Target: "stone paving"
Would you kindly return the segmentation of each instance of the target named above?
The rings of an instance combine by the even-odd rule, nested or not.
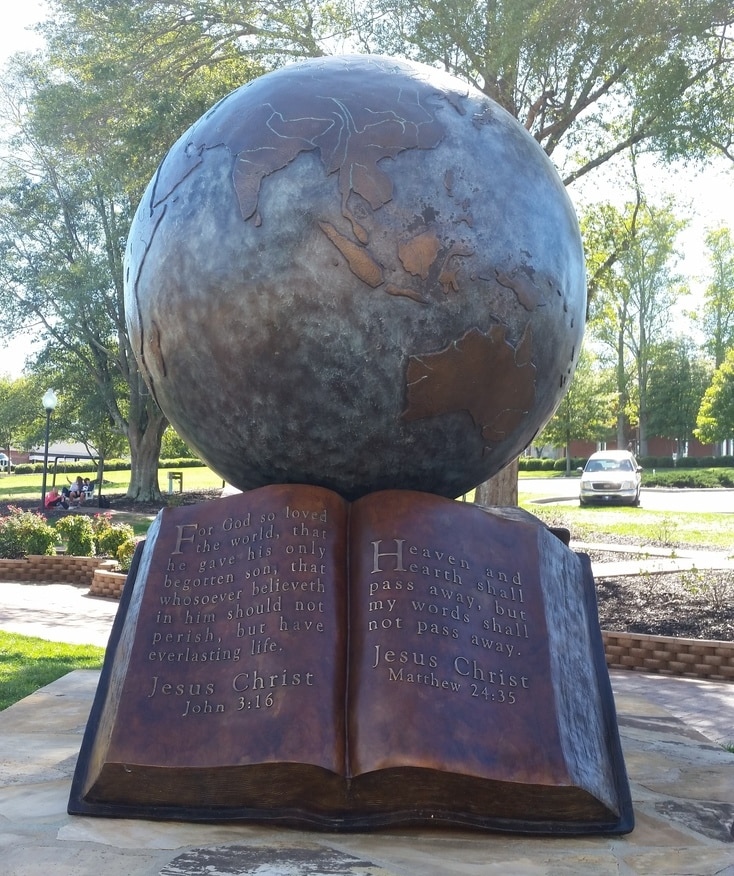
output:
[[[580,876],[677,876],[734,876],[734,756],[682,722],[642,693],[620,691],[618,673],[613,674],[620,731],[630,781],[636,820],[635,831],[624,837],[539,838],[450,830],[390,830],[361,834],[314,833],[244,824],[207,825],[68,816],[66,808],[73,769],[99,675],[94,671],[75,671],[0,713],[0,871],[7,876],[180,876],[281,876],[341,874],[357,876]],[[734,684],[726,698],[717,705],[734,715]],[[710,685],[702,682],[697,693],[700,701],[709,695]]]

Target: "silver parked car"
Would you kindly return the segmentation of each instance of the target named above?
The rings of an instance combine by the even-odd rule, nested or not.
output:
[[[640,502],[641,476],[642,470],[632,452],[620,450],[598,451],[591,455],[582,471],[579,498],[581,506],[594,502],[605,503],[622,503],[637,506]]]

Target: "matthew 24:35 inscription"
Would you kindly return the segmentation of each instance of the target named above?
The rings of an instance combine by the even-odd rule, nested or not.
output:
[[[166,816],[183,806],[194,818],[254,818],[333,827],[432,822],[504,827],[513,819],[525,829],[544,830],[561,820],[567,830],[618,829],[624,817],[624,796],[613,780],[615,764],[600,706],[607,696],[594,665],[581,659],[595,651],[588,617],[567,615],[567,599],[585,604],[588,575],[581,560],[529,515],[515,519],[427,494],[397,491],[372,494],[350,505],[335,493],[318,487],[277,485],[201,505],[163,511],[148,538],[136,576],[147,584],[132,589],[101,697],[85,745],[72,796],[72,812]],[[572,686],[565,684],[560,662],[552,656],[554,638],[574,634],[563,655],[581,666]],[[583,759],[568,742],[568,734],[583,740]],[[566,593],[556,598],[556,575],[564,576]]]

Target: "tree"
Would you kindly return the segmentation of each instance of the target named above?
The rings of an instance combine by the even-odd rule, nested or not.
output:
[[[666,0],[622,0],[618,2],[591,3],[586,0],[451,0],[376,0],[356,3],[361,45],[441,65],[495,99],[523,124],[564,169],[566,183],[580,179],[616,155],[634,148],[654,151],[665,156],[684,155],[701,158],[716,150],[733,158],[731,121],[733,96],[731,87],[734,58],[731,40],[734,6],[717,0],[683,3]]]
[[[93,374],[88,370],[78,368],[63,348],[52,346],[39,355],[34,365],[34,373],[43,385],[50,385],[56,388],[59,400],[54,416],[56,430],[71,439],[83,444],[91,456],[97,459],[96,481],[102,487],[105,460],[127,454],[129,447],[126,437],[118,430],[110,413],[107,402]],[[116,391],[117,397],[121,399],[126,398],[122,384]],[[118,374],[116,380],[118,384],[125,383]]]
[[[143,178],[158,144],[180,132],[192,83],[220,77],[222,83],[238,73],[242,82],[255,73],[294,58],[311,57],[349,47],[410,56],[443,67],[476,85],[515,115],[562,168],[566,184],[584,178],[613,157],[635,147],[663,155],[702,158],[718,150],[732,158],[732,60],[730,30],[734,17],[731,4],[713,0],[682,4],[666,0],[625,0],[619,3],[592,4],[581,0],[515,0],[511,3],[428,0],[346,0],[325,3],[303,0],[273,4],[258,0],[235,4],[216,0],[54,0],[52,16],[44,27],[60,87],[49,90],[52,105],[74,107],[47,130],[95,156],[114,178],[132,172]],[[65,101],[64,87],[74,99]]]
[[[540,434],[539,443],[566,448],[566,472],[570,473],[570,445],[573,440],[601,440],[606,436],[611,424],[611,417],[610,413],[613,409],[614,385],[608,373],[600,369],[593,356],[587,351],[582,351],[577,368],[569,389],[553,417]]]
[[[636,380],[639,453],[643,456],[647,455],[649,381],[657,347],[668,335],[675,300],[683,293],[680,277],[672,273],[670,265],[675,255],[675,237],[685,223],[676,220],[669,208],[653,209],[648,207],[644,212],[643,222],[639,223],[632,245],[620,258],[621,274],[629,289],[634,318],[626,342],[633,358]]]
[[[61,349],[93,383],[94,391],[87,394],[105,405],[108,423],[128,439],[132,463],[128,496],[143,501],[160,497],[157,473],[161,437],[167,421],[147,389],[128,340],[124,305],[123,258],[126,236],[136,201],[152,172],[155,152],[149,154],[147,169],[140,158],[154,142],[162,149],[160,128],[127,140],[116,125],[105,126],[105,133],[91,138],[97,95],[66,80],[55,81],[43,66],[24,57],[15,60],[12,80],[6,81],[6,114],[11,113],[15,131],[9,145],[5,183],[0,189],[0,276],[7,294],[6,329],[39,322],[49,349]],[[195,117],[220,93],[220,79],[209,93],[198,80],[188,90],[199,97],[186,109]],[[125,154],[135,157],[124,174]],[[77,127],[62,124],[69,112]]]
[[[12,447],[27,445],[34,423],[42,413],[41,394],[35,381],[28,377],[12,379],[0,376],[0,446],[12,462]]]
[[[615,250],[616,260],[607,273],[605,294],[592,302],[590,327],[592,335],[613,354],[617,388],[617,444],[625,447],[624,423],[626,419],[636,422],[638,430],[639,454],[647,455],[648,416],[648,393],[651,370],[658,345],[666,340],[674,302],[683,291],[680,278],[672,272],[671,265],[675,255],[675,239],[684,224],[675,218],[669,206],[654,208],[641,199],[629,205],[621,212],[612,207],[593,213],[587,221],[598,249],[596,261],[605,261],[604,252]],[[625,246],[618,245],[621,237]]]
[[[104,401],[108,414],[120,434],[126,436],[132,449],[133,465],[129,494],[134,497],[149,498],[157,495],[157,444],[166,422],[164,416],[150,400],[127,341],[123,300],[122,253],[125,238],[120,226],[130,208],[111,182],[101,184],[91,169],[52,144],[30,138],[26,128],[25,146],[33,146],[8,168],[5,184],[0,188],[0,278],[4,287],[11,326],[39,324],[48,348],[59,351],[95,384],[95,396]],[[128,389],[125,404],[119,394],[119,377]]]
[[[688,441],[695,435],[697,416],[705,390],[711,379],[711,368],[696,351],[690,339],[679,337],[662,344],[658,347],[650,369],[648,392],[648,424],[650,433],[674,440],[681,455],[685,453]]]
[[[705,292],[703,312],[703,327],[706,338],[705,345],[712,357],[716,368],[722,364],[727,350],[734,345],[734,243],[729,228],[721,228],[707,232],[706,243],[710,254],[711,278]]]
[[[704,443],[723,442],[734,436],[734,346],[727,351],[721,366],[716,369],[710,385],[705,392],[697,420],[696,436]]]
[[[621,448],[627,445],[626,431],[627,415],[630,406],[631,390],[626,348],[626,339],[631,321],[629,289],[620,279],[615,267],[622,253],[626,251],[635,232],[640,203],[640,197],[626,215],[610,204],[604,204],[589,211],[580,219],[584,238],[589,282],[589,309],[590,333],[606,352],[614,371],[616,395],[612,409],[616,418],[617,446]]]
[[[161,447],[161,457],[164,459],[189,458],[195,458],[195,454],[191,450],[170,425],[165,430],[162,440]]]

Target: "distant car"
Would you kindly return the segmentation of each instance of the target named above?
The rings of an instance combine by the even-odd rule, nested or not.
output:
[[[0,470],[4,470],[8,468],[9,462],[8,456],[4,453],[0,453]]]
[[[632,452],[619,450],[598,451],[591,455],[582,471],[579,498],[580,504],[585,505],[595,502],[629,504],[635,506],[640,505],[641,474],[642,470]]]

